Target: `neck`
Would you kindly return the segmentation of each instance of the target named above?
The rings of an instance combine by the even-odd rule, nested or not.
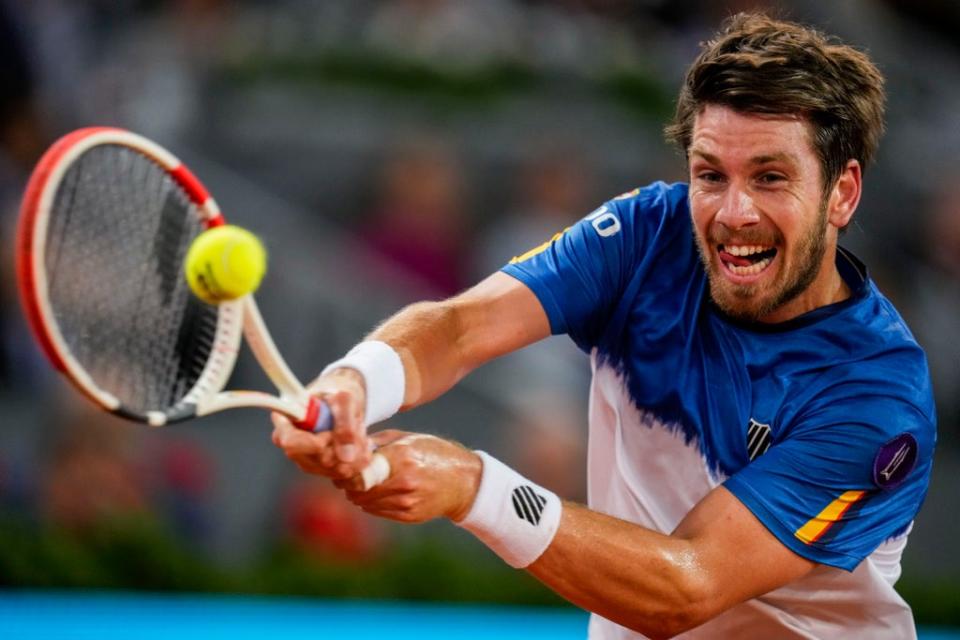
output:
[[[792,300],[759,320],[764,323],[778,323],[790,320],[818,308],[846,300],[852,295],[852,291],[840,274],[836,266],[836,244],[830,249],[824,252],[824,259],[817,277],[805,291]]]

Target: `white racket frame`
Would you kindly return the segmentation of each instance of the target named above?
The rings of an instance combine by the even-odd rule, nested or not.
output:
[[[283,413],[297,422],[314,420],[322,404],[313,399],[290,369],[275,345],[252,295],[218,305],[218,316],[211,354],[199,378],[181,401],[181,405],[194,405],[193,415],[202,416],[232,408],[259,407]],[[76,159],[94,147],[102,145],[120,145],[145,155],[167,170],[173,180],[181,186],[197,207],[202,223],[209,227],[223,225],[223,217],[217,204],[201,184],[178,158],[152,141],[126,130],[114,128],[95,128],[70,134],[76,139],[51,159],[50,167],[41,164],[37,171],[43,181],[34,211],[29,213],[32,225],[29,268],[32,272],[34,314],[31,318],[41,324],[36,329],[45,335],[51,348],[67,376],[88,396],[107,410],[122,413],[122,404],[116,396],[100,388],[73,356],[57,324],[49,298],[45,262],[45,240],[54,198],[64,176]],[[242,338],[246,340],[257,361],[280,394],[249,390],[224,390],[236,362]],[[367,489],[385,480],[390,474],[389,462],[380,454],[374,454],[371,464],[362,474]],[[146,422],[154,427],[169,423],[168,413],[151,411],[146,413]]]
[[[243,407],[259,407],[281,412],[298,421],[307,418],[310,396],[283,359],[268,331],[252,294],[218,305],[218,319],[211,355],[197,381],[181,402],[195,405],[198,417],[227,409]],[[171,178],[186,170],[181,161],[168,151],[142,136],[119,129],[103,129],[82,138],[61,155],[51,170],[43,187],[34,224],[32,251],[32,265],[38,310],[45,331],[67,370],[67,374],[90,396],[108,410],[116,410],[122,405],[114,395],[98,387],[73,356],[55,320],[48,293],[45,263],[45,241],[51,208],[62,179],[75,160],[94,147],[105,145],[121,145],[143,154],[156,162],[171,174]],[[256,359],[279,392],[278,396],[263,392],[240,390],[223,391],[235,364],[242,337],[246,338]],[[204,224],[214,226],[224,219],[214,198],[204,193],[205,199],[194,202]],[[146,413],[148,423],[153,426],[161,426],[167,423],[167,415],[159,410]]]

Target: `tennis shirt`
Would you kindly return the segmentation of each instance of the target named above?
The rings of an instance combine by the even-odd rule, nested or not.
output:
[[[513,260],[503,271],[529,286],[544,307],[554,333],[566,333],[590,355],[593,372],[589,413],[588,494],[591,508],[669,535],[699,501],[720,484],[733,493],[784,546],[820,565],[802,579],[737,606],[679,638],[915,638],[911,609],[894,590],[907,535],[928,488],[935,442],[935,412],[926,357],[892,304],[881,294],[858,259],[841,247],[836,264],[853,295],[780,324],[745,323],[728,317],[710,302],[708,281],[694,242],[686,185],[657,183],[611,200],[545,244]],[[595,614],[590,621],[590,638],[606,639],[643,637]],[[742,567],[751,570],[750,540],[744,540]]]

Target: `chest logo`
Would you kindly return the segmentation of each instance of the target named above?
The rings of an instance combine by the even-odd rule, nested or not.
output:
[[[752,418],[750,418],[747,430],[747,448],[749,459],[752,461],[759,456],[766,452],[772,442],[772,430],[770,425],[761,423]]]

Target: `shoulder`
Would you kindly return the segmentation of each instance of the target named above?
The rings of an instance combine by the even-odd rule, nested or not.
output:
[[[932,384],[926,354],[915,338],[901,315],[889,299],[881,293],[872,280],[867,280],[864,304],[858,306],[854,319],[861,328],[850,337],[857,343],[860,356],[856,361],[840,366],[844,375],[854,382],[869,396],[869,391],[910,404],[931,422],[935,422],[935,414]]]
[[[642,248],[644,252],[656,247],[689,240],[692,232],[687,195],[689,187],[684,183],[667,183],[658,181],[620,195],[606,202],[584,219],[600,234],[621,235],[621,241]]]
[[[669,183],[658,181],[619,195],[605,203],[601,208],[632,221],[636,220],[654,223],[677,218],[688,219],[689,215],[688,200],[688,185],[684,183]]]
[[[837,265],[854,291],[852,299],[841,304],[842,308],[825,313],[818,321],[799,332],[808,348],[814,348],[823,360],[815,377],[804,379],[813,386],[805,396],[819,398],[819,406],[827,401],[847,404],[876,403],[882,399],[912,406],[931,423],[935,421],[932,387],[926,356],[897,309],[868,276],[864,265],[846,250],[840,250]],[[800,353],[801,360],[808,358]]]
[[[930,381],[922,351],[914,343],[895,341],[879,348],[875,345],[861,358],[839,363],[823,376],[820,384],[814,383],[813,397],[799,413],[784,436],[817,451],[820,457],[825,450],[832,450],[857,466],[865,487],[888,489],[898,485],[916,466],[920,471],[919,477],[927,477],[936,442],[936,415]]]

